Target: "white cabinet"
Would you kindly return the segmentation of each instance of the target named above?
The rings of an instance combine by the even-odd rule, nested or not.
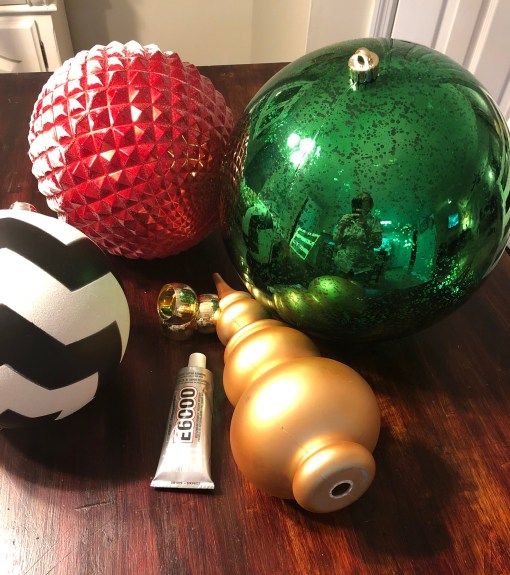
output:
[[[17,18],[7,17],[0,17],[0,72],[4,73],[9,72],[21,72],[42,71],[46,70],[38,32],[36,23],[34,17],[21,17]]]
[[[73,54],[64,6],[62,0],[57,0],[47,5],[36,6],[22,5],[16,5],[0,6],[0,73],[50,71],[54,70]]]

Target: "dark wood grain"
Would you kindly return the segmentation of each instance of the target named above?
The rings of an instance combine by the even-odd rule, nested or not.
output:
[[[229,450],[228,429],[232,410],[222,391],[222,347],[214,336],[200,336],[179,344],[161,337],[155,313],[155,298],[163,282],[184,280],[200,291],[212,290],[211,272],[219,271],[239,286],[217,234],[180,256],[151,262],[110,259],[122,282],[131,308],[132,328],[126,356],[114,379],[87,408],[55,425],[33,430],[4,430],[0,435],[0,574],[10,574],[243,574],[504,574],[510,572],[509,540],[510,446],[510,309],[509,305],[510,257],[507,253],[479,291],[455,313],[425,331],[397,341],[351,349],[320,343],[323,353],[347,362],[363,374],[376,391],[383,416],[382,434],[375,453],[378,469],[374,484],[361,500],[341,512],[320,517],[300,510],[295,504],[265,496],[243,480],[236,468]],[[213,433],[213,473],[218,488],[212,493],[154,491],[148,486],[157,463],[176,373],[193,350],[206,353],[216,381]],[[31,173],[27,150],[28,119],[46,74],[0,75],[0,208],[16,200],[32,201],[42,213],[50,213]],[[281,65],[203,67],[238,116],[248,100]]]

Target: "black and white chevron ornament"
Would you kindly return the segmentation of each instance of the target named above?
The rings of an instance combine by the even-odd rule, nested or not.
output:
[[[123,290],[109,269],[107,258],[95,244],[79,231],[62,221],[30,211],[0,210],[0,427],[20,426],[47,419],[62,419],[84,406],[95,396],[101,375],[111,371],[122,360],[129,334],[129,309]]]

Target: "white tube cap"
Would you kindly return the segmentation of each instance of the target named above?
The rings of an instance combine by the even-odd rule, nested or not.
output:
[[[206,366],[206,357],[204,354],[200,353],[192,353],[189,357],[188,363],[188,367],[194,367],[205,368]]]

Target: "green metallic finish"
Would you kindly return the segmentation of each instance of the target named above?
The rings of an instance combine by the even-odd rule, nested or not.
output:
[[[307,55],[278,72],[251,101],[232,136],[230,148],[223,166],[224,186],[222,217],[227,247],[237,268],[251,292],[284,319],[306,331],[322,336],[367,341],[402,335],[424,327],[454,309],[470,295],[496,263],[506,244],[510,223],[510,139],[508,127],[490,96],[472,75],[446,56],[419,45],[397,40],[370,38],[339,43]],[[372,82],[355,85],[349,78],[348,59],[363,46],[379,55],[379,76]]]

